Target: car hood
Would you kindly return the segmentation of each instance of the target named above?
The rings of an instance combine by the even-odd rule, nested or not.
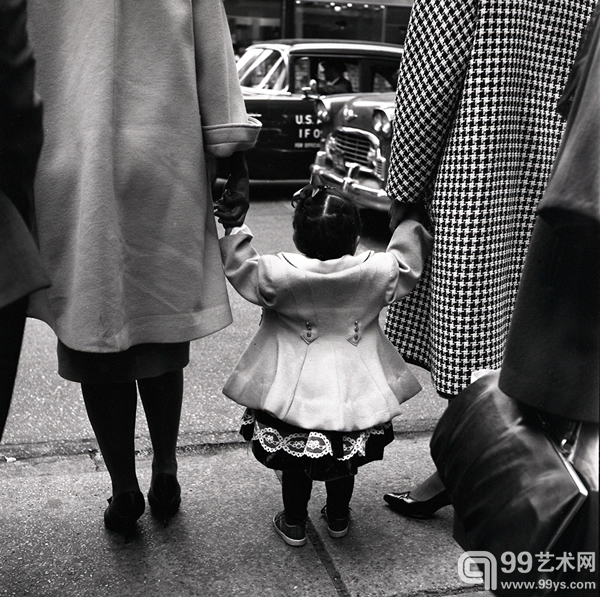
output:
[[[372,93],[362,94],[345,103],[343,107],[336,112],[334,119],[334,127],[345,126],[356,127],[367,130],[372,130],[372,118],[374,109],[382,109],[393,113],[395,102],[395,92],[388,92],[384,93]]]
[[[369,93],[357,95],[346,104],[356,110],[361,110],[377,108],[383,109],[394,106],[396,93],[394,92],[387,92],[383,93]]]

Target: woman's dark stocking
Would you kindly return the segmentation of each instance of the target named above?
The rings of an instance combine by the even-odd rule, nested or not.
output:
[[[140,491],[135,469],[135,449],[134,442],[137,400],[137,394],[135,382],[125,383],[81,384],[85,407],[112,482],[113,497],[132,491]]]
[[[176,451],[183,397],[183,370],[176,370],[157,377],[147,378],[138,380],[138,386],[147,421],[154,453],[152,469],[154,475],[165,473],[176,475],[177,469]]]

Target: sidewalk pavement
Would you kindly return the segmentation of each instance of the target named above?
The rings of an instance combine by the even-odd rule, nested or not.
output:
[[[288,547],[272,529],[271,519],[282,507],[278,476],[255,461],[246,443],[182,448],[179,460],[179,476],[182,487],[182,508],[166,527],[151,517],[149,508],[139,521],[136,533],[128,538],[105,530],[102,515],[110,492],[109,477],[97,453],[39,457],[0,463],[0,595],[42,597],[98,597],[102,596],[153,597],[288,597],[392,597],[473,595],[479,597],[492,597],[479,586],[464,584],[457,575],[457,562],[462,551],[452,538],[452,507],[443,508],[432,520],[410,520],[391,512],[382,499],[384,492],[405,490],[432,472],[427,433],[405,434],[386,449],[386,459],[360,468],[352,502],[352,524],[346,538],[331,539],[319,512],[325,501],[324,484],[315,483],[309,509],[308,544],[300,548]],[[147,453],[137,458],[142,491],[148,491],[152,461]]]

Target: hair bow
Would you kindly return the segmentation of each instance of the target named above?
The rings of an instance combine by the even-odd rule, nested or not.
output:
[[[330,188],[326,185],[314,185],[311,183],[309,183],[294,193],[292,199],[292,205],[294,206],[300,200],[305,200],[313,197],[319,192],[325,189]]]

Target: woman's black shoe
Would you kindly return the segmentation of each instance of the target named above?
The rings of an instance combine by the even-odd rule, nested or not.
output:
[[[410,492],[404,492],[397,494],[390,493],[384,495],[384,499],[389,505],[391,509],[405,516],[421,519],[431,518],[436,511],[452,503],[449,495],[445,489],[428,500],[421,501],[410,498]]]
[[[130,491],[108,499],[109,504],[104,513],[104,522],[107,529],[118,532],[126,532],[132,529],[138,519],[141,517],[145,510],[145,503],[143,494],[139,491]]]
[[[153,477],[150,489],[148,493],[148,501],[152,511],[152,514],[166,523],[179,509],[181,501],[181,489],[179,484],[175,475],[167,473],[159,473]]]

